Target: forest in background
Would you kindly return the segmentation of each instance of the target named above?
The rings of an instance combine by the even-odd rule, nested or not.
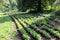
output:
[[[56,10],[60,9],[60,0],[0,0],[0,12],[4,12],[13,11],[17,11],[22,12],[20,11],[24,12],[28,10],[32,11],[32,10],[36,11],[49,10]]]

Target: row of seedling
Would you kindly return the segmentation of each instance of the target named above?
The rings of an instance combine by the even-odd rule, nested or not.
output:
[[[31,26],[28,26],[33,29],[37,32],[41,34],[47,38],[48,39],[52,38],[51,37],[48,32],[47,32],[44,30],[42,30],[39,28],[34,24],[30,24],[31,20],[32,19],[25,20],[21,19],[27,24]],[[28,22],[28,20],[29,20],[29,21]]]
[[[44,25],[43,21],[38,21],[39,23],[38,24],[44,27],[44,29],[48,31],[55,36],[58,36],[56,37],[60,38],[60,32],[58,31],[56,31],[51,28],[45,24]],[[36,24],[37,24],[37,23],[36,22]]]
[[[24,40],[30,40],[30,36],[28,35],[24,29],[19,23],[15,17],[12,17],[16,23],[19,31],[23,39]]]
[[[23,21],[17,17],[16,16],[17,20],[19,20],[20,24],[23,25],[24,29],[35,39],[37,40],[41,40],[41,35],[39,34],[35,31],[32,29],[28,27],[30,26],[25,23],[23,22],[25,21]]]

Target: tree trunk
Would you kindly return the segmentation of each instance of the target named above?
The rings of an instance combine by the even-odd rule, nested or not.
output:
[[[41,4],[41,0],[38,0],[38,4],[37,9],[38,12],[43,10]]]

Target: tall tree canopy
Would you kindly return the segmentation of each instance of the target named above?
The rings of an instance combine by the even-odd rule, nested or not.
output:
[[[33,9],[39,11],[49,8],[51,9],[53,4],[55,0],[0,0],[0,10],[5,10],[3,11],[10,10],[14,10],[18,9],[18,11],[26,11],[28,9]]]

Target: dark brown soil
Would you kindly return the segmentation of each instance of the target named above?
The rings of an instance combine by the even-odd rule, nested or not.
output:
[[[56,21],[52,20],[50,21],[53,26],[52,27],[53,29],[59,27],[60,25],[60,23],[58,22],[54,22]]]
[[[16,32],[16,36],[17,40],[22,40],[22,38],[19,32],[15,22],[14,23],[14,31]]]

